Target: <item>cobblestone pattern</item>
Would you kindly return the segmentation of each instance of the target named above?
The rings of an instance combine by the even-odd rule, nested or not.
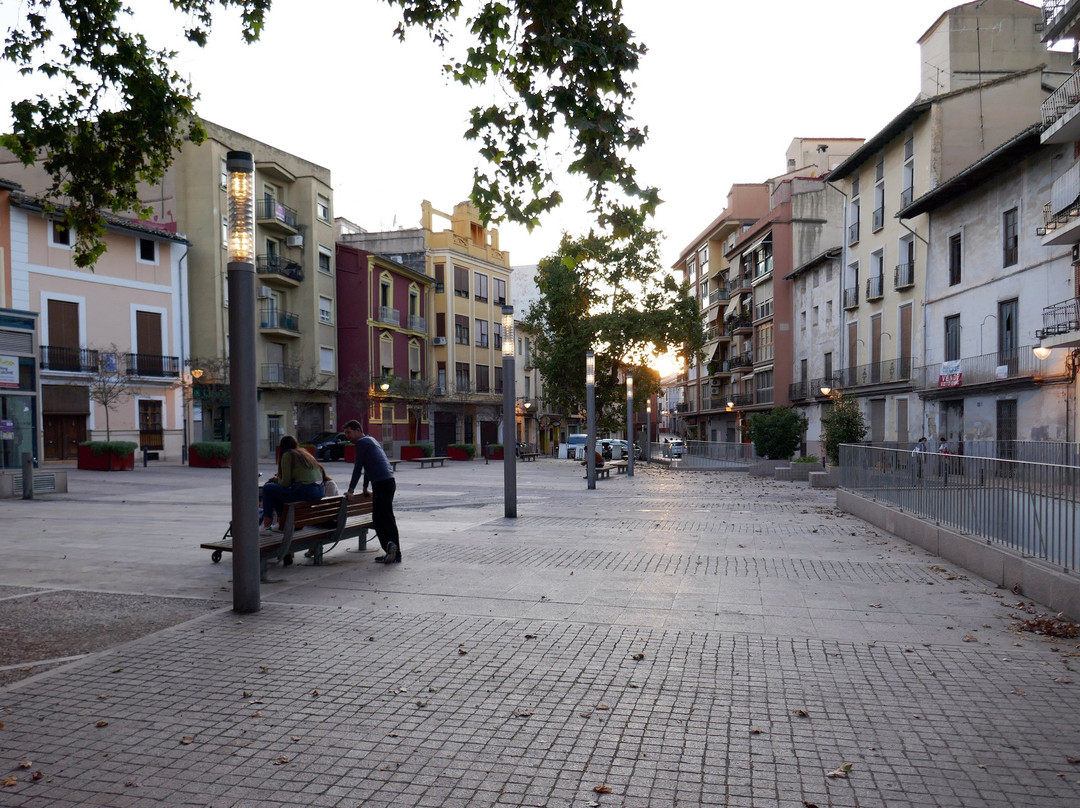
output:
[[[423,615],[370,618],[335,608],[270,606],[241,620],[226,610],[33,680],[35,686],[2,693],[5,726],[0,733],[0,775],[19,778],[0,792],[0,805],[339,806],[569,806],[573,805],[670,806],[960,806],[1064,808],[1080,804],[1080,778],[1066,759],[1080,748],[1080,727],[1062,728],[1061,711],[1075,707],[1074,691],[1052,679],[1051,669],[1035,678],[1025,650],[1006,658],[990,649],[840,643],[673,630]],[[826,776],[846,762],[853,766],[846,779]]]

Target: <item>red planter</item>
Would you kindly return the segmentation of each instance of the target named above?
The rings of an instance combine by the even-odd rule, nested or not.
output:
[[[400,460],[415,460],[425,456],[424,450],[420,447],[403,445],[400,450]]]
[[[447,451],[447,455],[451,460],[466,461],[471,459],[467,451],[466,450],[452,447],[448,447]]]
[[[490,451],[489,458],[499,460],[504,459],[504,449],[501,447],[497,448],[491,448],[487,451]]]
[[[196,449],[190,447],[188,457],[188,464],[192,467],[226,468],[231,466],[231,458],[203,458]]]
[[[96,456],[89,446],[77,446],[77,468],[87,470],[113,471],[130,470],[134,469],[134,453],[124,457],[111,452],[106,452]]]

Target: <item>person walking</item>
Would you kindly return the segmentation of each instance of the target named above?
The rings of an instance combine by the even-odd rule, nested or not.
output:
[[[372,497],[372,522],[385,555],[374,558],[376,563],[401,563],[400,540],[393,509],[393,501],[396,489],[393,469],[379,443],[364,433],[360,423],[356,420],[350,420],[342,427],[347,439],[355,445],[354,467],[346,494],[352,495],[362,474],[363,476],[362,495]]]
[[[912,452],[916,472],[918,478],[922,478],[923,466],[923,461],[925,456],[928,451],[927,442],[927,438],[923,435],[916,444]]]

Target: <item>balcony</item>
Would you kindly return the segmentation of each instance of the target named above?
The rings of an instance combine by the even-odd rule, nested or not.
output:
[[[96,350],[55,346],[40,346],[41,353],[40,368],[44,370],[67,372],[93,373],[98,371],[99,354]]]
[[[289,366],[281,364],[265,364],[261,366],[260,384],[267,386],[292,387],[296,387],[299,383],[299,367]]]
[[[860,234],[860,223],[857,221],[848,226],[848,245],[851,246],[859,242]]]
[[[748,313],[737,315],[729,316],[725,322],[726,330],[729,335],[748,335],[753,333],[752,320]]]
[[[913,188],[911,187],[901,189],[900,206],[902,208],[906,207],[912,203],[913,199]]]
[[[859,289],[857,285],[855,286],[845,288],[843,292],[843,306],[845,310],[857,308],[859,301],[858,293]]]
[[[750,393],[735,393],[730,396],[728,400],[734,410],[736,409],[753,405],[754,401],[754,396]]]
[[[730,294],[749,293],[753,290],[752,280],[749,275],[740,275],[729,284],[729,290]]]
[[[1071,347],[1080,345],[1080,298],[1073,298],[1044,308],[1042,316],[1044,326],[1036,331],[1037,338],[1051,342],[1053,347],[1058,345]]]
[[[1079,137],[1080,123],[1077,119],[1076,113],[1077,105],[1080,100],[1080,74],[1073,73],[1049,96],[1041,104],[1041,114],[1044,130],[1041,138],[1043,143],[1058,143],[1071,142]]]
[[[256,218],[259,225],[286,235],[294,235],[299,233],[297,217],[297,211],[271,198],[265,198],[256,202]]]
[[[270,330],[289,336],[298,336],[300,332],[300,318],[298,314],[282,311],[264,306],[260,313],[260,328]]]
[[[128,353],[124,355],[127,368],[127,374],[145,377],[164,378],[178,378],[180,374],[180,363],[178,357],[164,356],[150,354]]]
[[[408,326],[409,330],[424,332],[427,330],[426,323],[426,318],[416,315],[408,315]]]
[[[871,301],[879,299],[883,297],[884,278],[881,274],[879,276],[867,278],[866,287],[866,300]]]
[[[884,218],[884,207],[878,207],[873,212],[873,231],[875,232],[883,228]]]
[[[913,376],[914,387],[924,397],[938,397],[963,395],[962,391],[974,387],[1006,388],[1067,379],[1068,373],[1064,351],[1055,359],[1040,360],[1034,355],[1031,345],[957,360],[953,368],[944,368],[941,362],[915,369]]]
[[[707,370],[708,376],[713,377],[723,376],[725,377],[730,376],[732,369],[732,363],[728,360],[720,360],[708,363],[706,370]]]
[[[830,387],[851,388],[882,384],[889,384],[908,381],[911,377],[912,364],[910,357],[904,357],[881,361],[844,369],[839,371]]]
[[[913,287],[915,283],[914,273],[915,269],[915,265],[912,261],[911,263],[903,263],[896,266],[894,272],[894,290],[900,290]]]
[[[730,299],[730,291],[725,283],[725,286],[710,293],[708,301],[710,305],[720,302],[727,303]]]
[[[752,368],[754,361],[752,352],[744,352],[746,353],[736,355],[731,358],[728,363],[731,370],[733,371],[744,368]]]
[[[304,271],[302,265],[297,262],[279,255],[270,254],[256,256],[256,272],[260,279],[269,282],[286,281],[285,286],[294,287],[304,280]]]
[[[397,309],[385,306],[379,306],[376,318],[378,322],[399,326],[400,324],[400,313]]]
[[[809,381],[803,381],[790,384],[789,389],[788,397],[791,402],[805,401],[811,398],[811,390]]]

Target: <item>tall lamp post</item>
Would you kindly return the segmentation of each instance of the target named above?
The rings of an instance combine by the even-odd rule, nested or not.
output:
[[[506,518],[517,518],[516,473],[516,408],[515,385],[515,350],[513,306],[505,304],[502,308],[503,326],[502,356],[503,380],[503,431],[504,497],[504,514]]]
[[[587,428],[586,459],[587,467],[587,489],[595,490],[596,482],[595,444],[596,440],[595,429],[595,355],[593,350],[587,350],[586,355]]]
[[[227,282],[229,305],[229,336],[230,402],[233,415],[231,429],[231,457],[234,612],[255,613],[260,607],[260,565],[258,535],[258,465],[257,400],[255,357],[254,174],[254,159],[250,152],[230,151],[226,157],[228,187],[228,249]]]
[[[626,378],[626,411],[627,425],[626,430],[628,438],[628,454],[627,477],[633,477],[634,471],[635,454],[633,450],[634,438],[633,428],[634,390],[633,377],[628,374]]]
[[[646,404],[646,434],[645,441],[646,443],[644,459],[646,463],[650,462],[651,454],[651,427],[652,423],[651,414],[651,398],[648,398]]]

